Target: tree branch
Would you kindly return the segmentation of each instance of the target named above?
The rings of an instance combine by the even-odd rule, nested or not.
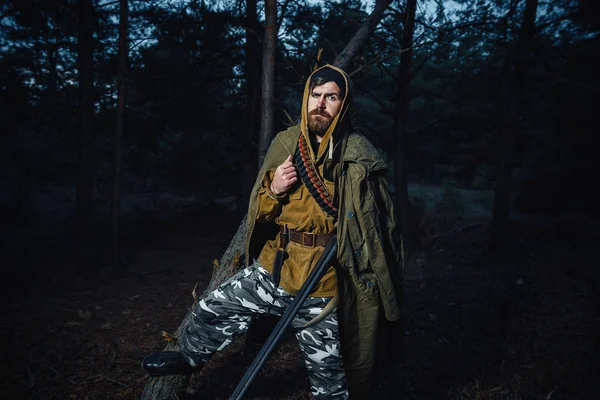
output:
[[[350,61],[356,54],[360,48],[366,41],[370,35],[375,29],[381,20],[384,12],[392,1],[390,0],[377,0],[373,12],[369,15],[365,24],[361,26],[357,32],[347,45],[337,57],[333,63],[333,65],[337,66],[343,69],[347,68],[350,63]]]

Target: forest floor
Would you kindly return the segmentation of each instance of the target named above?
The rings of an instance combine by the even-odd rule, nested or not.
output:
[[[600,316],[598,248],[599,236],[596,227],[582,229],[578,221],[530,218],[512,221],[510,247],[502,261],[493,262],[484,254],[489,234],[489,221],[465,221],[462,227],[430,239],[418,255],[416,265],[405,272],[405,361],[383,376],[379,390],[382,399],[600,399],[596,384]],[[5,264],[1,349],[2,353],[0,399],[138,399],[148,378],[139,367],[142,357],[165,347],[162,330],[173,334],[193,303],[191,292],[197,283],[200,294],[210,279],[215,258],[220,258],[236,230],[239,221],[223,212],[210,211],[166,219],[127,223],[137,228],[127,238],[127,267],[115,277],[108,274],[106,266],[84,271],[63,255],[74,251],[61,233],[69,228],[59,225],[29,238],[30,244],[21,248],[19,262]],[[310,399],[307,377],[296,342],[291,338],[277,348],[248,392],[248,399]],[[237,340],[193,377],[187,397],[195,399],[226,399],[238,383],[253,354],[244,350],[244,340]],[[100,251],[96,256],[102,265],[107,256]]]

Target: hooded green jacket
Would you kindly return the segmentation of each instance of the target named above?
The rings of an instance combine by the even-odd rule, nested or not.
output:
[[[337,192],[338,216],[336,229],[338,240],[337,267],[338,290],[340,301],[338,308],[345,369],[351,399],[362,399],[368,396],[373,379],[373,375],[385,360],[383,355],[391,355],[388,343],[402,339],[390,337],[386,321],[399,321],[401,317],[401,307],[403,270],[396,228],[396,213],[386,176],[387,166],[373,145],[361,134],[344,132],[344,144],[333,174]],[[277,134],[272,141],[251,194],[248,213],[246,244],[246,263],[256,258],[266,240],[273,238],[279,228],[274,224],[256,223],[256,216],[258,211],[257,194],[266,172],[277,168],[288,156],[295,153],[300,134],[305,134],[302,123]]]

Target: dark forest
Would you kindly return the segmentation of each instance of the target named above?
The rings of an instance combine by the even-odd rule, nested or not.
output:
[[[0,0],[0,257],[3,275],[1,399],[168,399],[227,399],[264,341],[264,332],[238,339],[192,379],[152,380],[139,368],[142,357],[174,345],[196,297],[220,283],[240,267],[241,241],[249,193],[273,135],[298,122],[305,80],[316,67],[329,63],[343,68],[354,80],[354,128],[373,143],[386,161],[391,190],[398,208],[405,253],[403,333],[396,340],[404,346],[403,359],[383,372],[374,399],[583,400],[600,398],[597,386],[600,331],[599,194],[593,187],[598,129],[594,115],[600,110],[600,1],[587,0]],[[248,399],[311,399],[302,359],[293,336],[283,338],[248,392]]]

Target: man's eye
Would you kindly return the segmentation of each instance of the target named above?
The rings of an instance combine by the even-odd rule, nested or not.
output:
[[[337,101],[338,99],[337,95],[331,95],[327,98],[331,101]]]
[[[312,93],[312,97],[315,98],[319,98],[320,96],[320,95],[316,93]]]

